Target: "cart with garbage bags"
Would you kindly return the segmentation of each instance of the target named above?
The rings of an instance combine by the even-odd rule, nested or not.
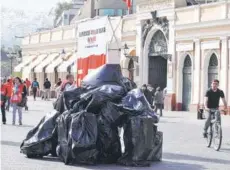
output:
[[[120,66],[115,64],[105,64],[92,73],[86,76],[82,82],[81,87],[68,91],[62,93],[54,104],[54,109],[51,113],[47,113],[35,127],[29,131],[26,137],[23,141],[20,147],[21,153],[25,154],[29,158],[41,158],[50,154],[57,157],[66,164],[86,164],[90,165],[101,164],[110,164],[115,163],[127,166],[150,166],[152,161],[161,161],[162,155],[163,133],[158,130],[156,125],[159,119],[148,103],[144,95],[141,90],[137,88],[136,84],[127,78],[122,76]],[[119,131],[120,127],[124,131],[123,136],[125,150],[122,154],[121,141]]]

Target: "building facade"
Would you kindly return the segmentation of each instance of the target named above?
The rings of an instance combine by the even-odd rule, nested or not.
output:
[[[120,63],[122,69],[123,75],[131,78],[140,86],[143,84],[150,84],[155,87],[167,88],[167,95],[165,99],[165,109],[170,110],[174,110],[195,111],[204,105],[204,96],[206,91],[210,86],[212,80],[216,78],[220,80],[220,88],[224,91],[228,104],[230,113],[230,56],[229,52],[230,48],[230,2],[226,1],[222,2],[216,2],[199,5],[187,6],[186,0],[136,0],[136,13],[124,16],[121,23],[120,39],[122,46],[128,45],[129,55],[124,55],[124,48],[121,49]],[[27,38],[27,45],[24,44],[23,50],[24,55],[34,52],[42,53],[42,51],[60,52],[63,48],[69,52],[73,52],[77,51],[77,41],[75,33],[77,28],[77,22],[69,27],[58,28],[60,32],[55,34],[56,30],[50,30],[51,34],[46,34],[50,42],[42,42],[45,32],[41,32],[36,39],[34,33]],[[71,33],[64,33],[71,27]],[[35,38],[39,45],[35,44]]]

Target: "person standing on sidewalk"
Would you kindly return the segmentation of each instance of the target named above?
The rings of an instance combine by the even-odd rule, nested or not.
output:
[[[61,92],[66,91],[72,90],[77,87],[75,86],[74,81],[74,76],[72,74],[68,74],[66,77],[66,80],[63,84],[62,82],[61,88]]]
[[[29,94],[29,89],[31,85],[31,83],[28,79],[27,77],[25,81],[27,90],[27,96],[29,96],[30,92]]]
[[[48,79],[47,77],[46,79],[43,85],[44,85],[45,95],[44,96],[44,100],[49,100],[50,98],[50,92],[51,84],[49,80]]]
[[[26,86],[24,85],[19,77],[16,77],[14,80],[13,93],[11,99],[11,101],[13,109],[13,115],[12,124],[15,125],[16,116],[16,112],[18,111],[19,119],[19,125],[22,125],[22,111],[23,105],[22,107],[21,103],[25,98],[27,94]]]
[[[156,114],[159,108],[160,112],[160,116],[163,116],[162,109],[163,109],[164,97],[163,92],[162,92],[160,87],[157,87],[155,94],[155,110]]]
[[[59,97],[61,88],[62,82],[61,78],[59,78],[57,83],[55,84],[56,98],[58,98]]]
[[[2,80],[1,83],[1,107],[2,119],[2,123],[5,124],[6,124],[6,121],[5,108],[6,110],[5,106],[7,95],[6,97],[7,91],[6,85],[3,81],[5,80]]]
[[[5,85],[7,90],[6,97],[6,104],[5,102],[6,106],[6,110],[9,111],[10,105],[11,105],[10,100],[12,93],[13,85],[13,81],[10,77],[8,80],[7,78],[7,81]]]
[[[31,85],[32,88],[34,100],[36,100],[37,91],[39,90],[39,82],[38,84],[37,79],[36,77],[32,83],[32,87]]]
[[[24,82],[24,86],[26,87],[27,95],[26,95],[24,100],[23,103],[24,101],[23,105],[25,106],[25,110],[28,111],[28,103],[27,105],[28,98],[27,98],[29,91],[27,86],[27,82],[25,80]]]

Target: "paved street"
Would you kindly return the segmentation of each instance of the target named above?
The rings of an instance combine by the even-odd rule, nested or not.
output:
[[[56,158],[49,158],[49,157],[42,159],[29,159],[19,153],[19,147],[22,141],[29,130],[40,121],[40,118],[47,112],[52,110],[52,102],[36,101],[32,101],[30,98],[29,107],[30,112],[23,112],[23,126],[11,126],[12,117],[11,113],[7,113],[7,125],[1,125],[1,166],[2,170],[56,170],[68,169],[83,170],[91,169],[94,170],[114,170],[119,168],[125,170],[130,169],[145,169],[168,170],[207,170],[205,169],[214,170],[229,170],[230,168],[230,117],[226,116],[222,116],[223,124],[223,135],[224,135],[222,148],[220,152],[216,152],[211,148],[206,148],[205,144],[205,140],[201,137],[204,120],[196,120],[196,115],[192,113],[182,112],[166,112],[159,125],[159,129],[164,132],[163,157],[163,162],[155,163],[149,168],[132,168],[113,165],[83,166],[66,166]]]

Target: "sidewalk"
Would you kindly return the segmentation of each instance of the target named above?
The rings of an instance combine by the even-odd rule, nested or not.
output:
[[[161,119],[167,118],[169,119],[173,119],[174,122],[185,122],[183,121],[187,120],[186,123],[196,124],[199,125],[203,125],[205,120],[207,119],[199,120],[197,118],[197,113],[192,112],[176,111],[163,111],[163,117]],[[230,127],[230,116],[228,115],[221,115],[222,125],[224,127]]]

